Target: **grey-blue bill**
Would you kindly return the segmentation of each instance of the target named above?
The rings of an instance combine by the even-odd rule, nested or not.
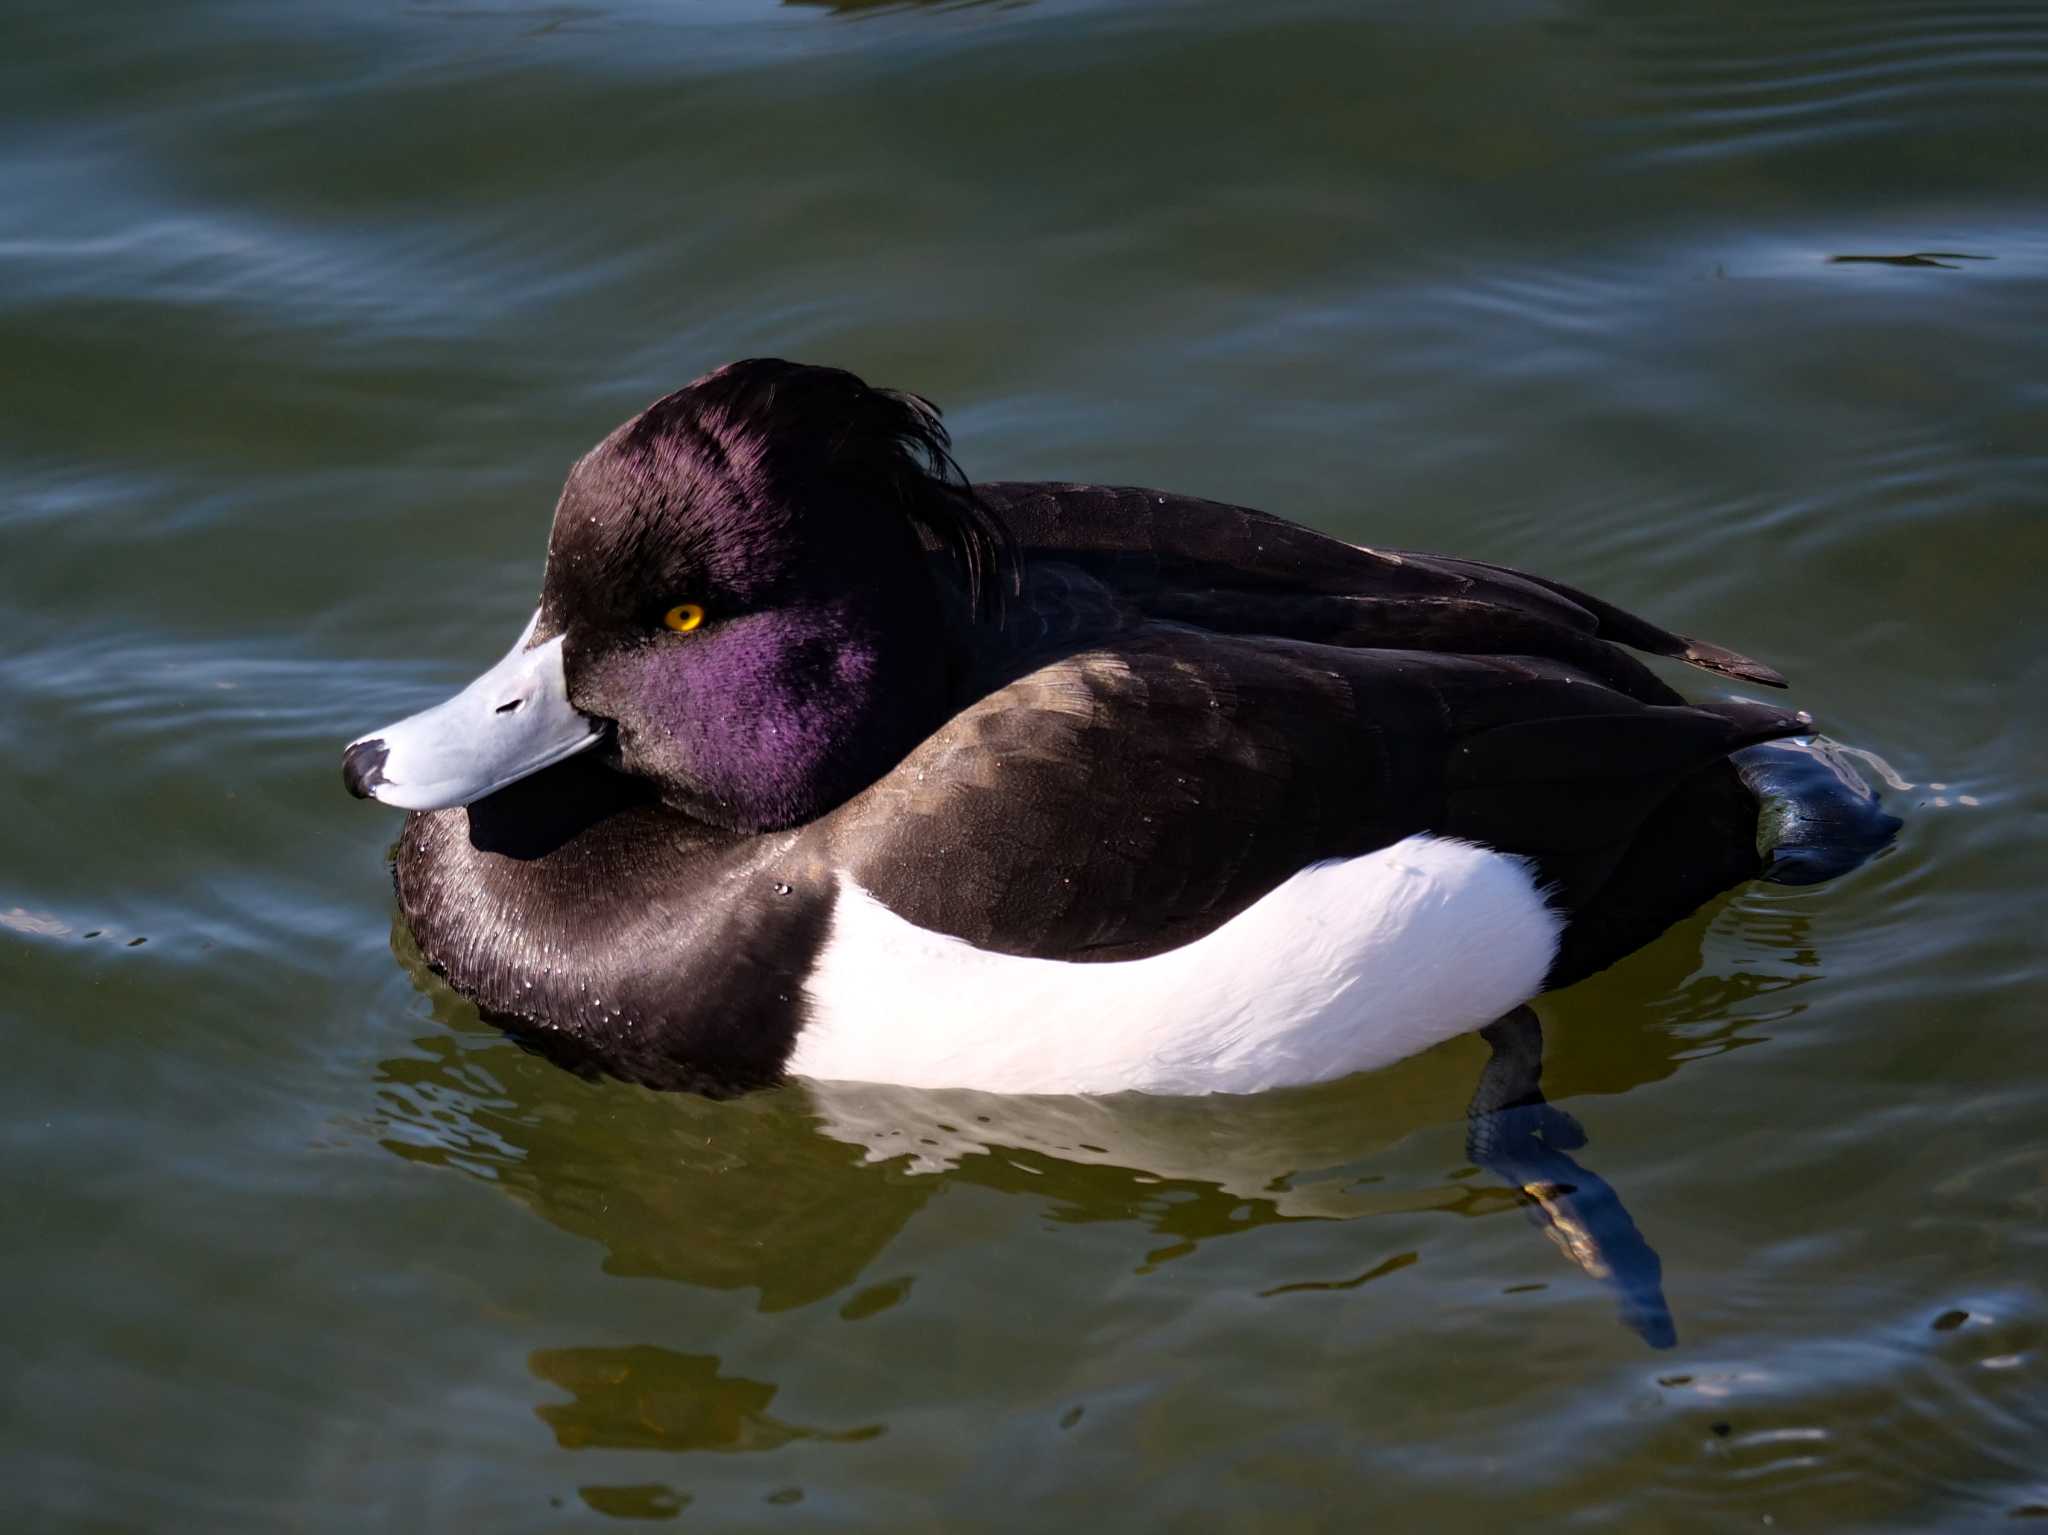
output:
[[[456,695],[442,703],[360,737],[345,748],[343,776],[350,793],[408,810],[433,810],[469,804],[509,784],[595,745],[603,736],[603,724],[580,712],[569,702],[560,636],[532,645],[539,618],[538,609],[509,652]]]

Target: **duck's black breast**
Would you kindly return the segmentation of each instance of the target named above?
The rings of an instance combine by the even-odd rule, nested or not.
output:
[[[523,1042],[573,1068],[601,1070],[651,1085],[725,1094],[777,1081],[804,1018],[802,980],[825,936],[833,895],[830,879],[796,847],[793,834],[753,838],[711,828],[640,794],[628,780],[586,759],[572,759],[466,808],[409,815],[398,846],[395,877],[401,910],[429,964]]]

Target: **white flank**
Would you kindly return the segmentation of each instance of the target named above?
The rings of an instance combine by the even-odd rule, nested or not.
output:
[[[1467,843],[1416,835],[1376,853],[1306,868],[1205,937],[1163,954],[1129,961],[1079,963],[1004,955],[910,924],[843,875],[828,940],[806,985],[812,1012],[788,1066],[810,1078],[1033,1094],[1248,1092],[1325,1080],[1389,1063],[1492,1021],[1536,993],[1556,951],[1561,926],[1522,860]]]

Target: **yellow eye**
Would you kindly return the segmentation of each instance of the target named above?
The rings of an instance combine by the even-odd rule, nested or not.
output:
[[[699,627],[705,619],[706,611],[702,605],[686,602],[674,606],[663,615],[663,622],[666,627],[677,632],[687,633]]]

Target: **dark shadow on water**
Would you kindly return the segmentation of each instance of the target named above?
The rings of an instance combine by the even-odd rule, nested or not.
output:
[[[431,0],[416,0],[405,9],[407,15],[425,19],[455,22],[517,23],[524,36],[543,37],[562,33],[599,31],[621,23],[614,7],[577,4],[551,4],[435,3]],[[1029,6],[1034,0],[779,0],[780,7],[850,18],[905,11],[933,11],[976,10],[992,8],[1015,9]]]
[[[1828,264],[1870,264],[1909,268],[1933,268],[1956,269],[1958,263],[1992,261],[1997,258],[1991,256],[1954,252],[1922,252],[1918,253],[1890,255],[1868,254],[1845,254],[1829,256]]]
[[[599,30],[611,20],[611,14],[605,7],[565,4],[513,5],[420,3],[416,0],[405,13],[419,18],[456,22],[519,23],[523,34],[530,37],[543,37],[570,32]]]
[[[910,10],[945,11],[990,8],[1017,9],[1030,5],[1033,0],[780,0],[783,7],[822,10],[833,15],[849,17]]]
[[[647,1520],[675,1519],[693,1500],[690,1495],[658,1483],[622,1485],[591,1485],[579,1487],[578,1494],[585,1504],[595,1512],[612,1518]]]

